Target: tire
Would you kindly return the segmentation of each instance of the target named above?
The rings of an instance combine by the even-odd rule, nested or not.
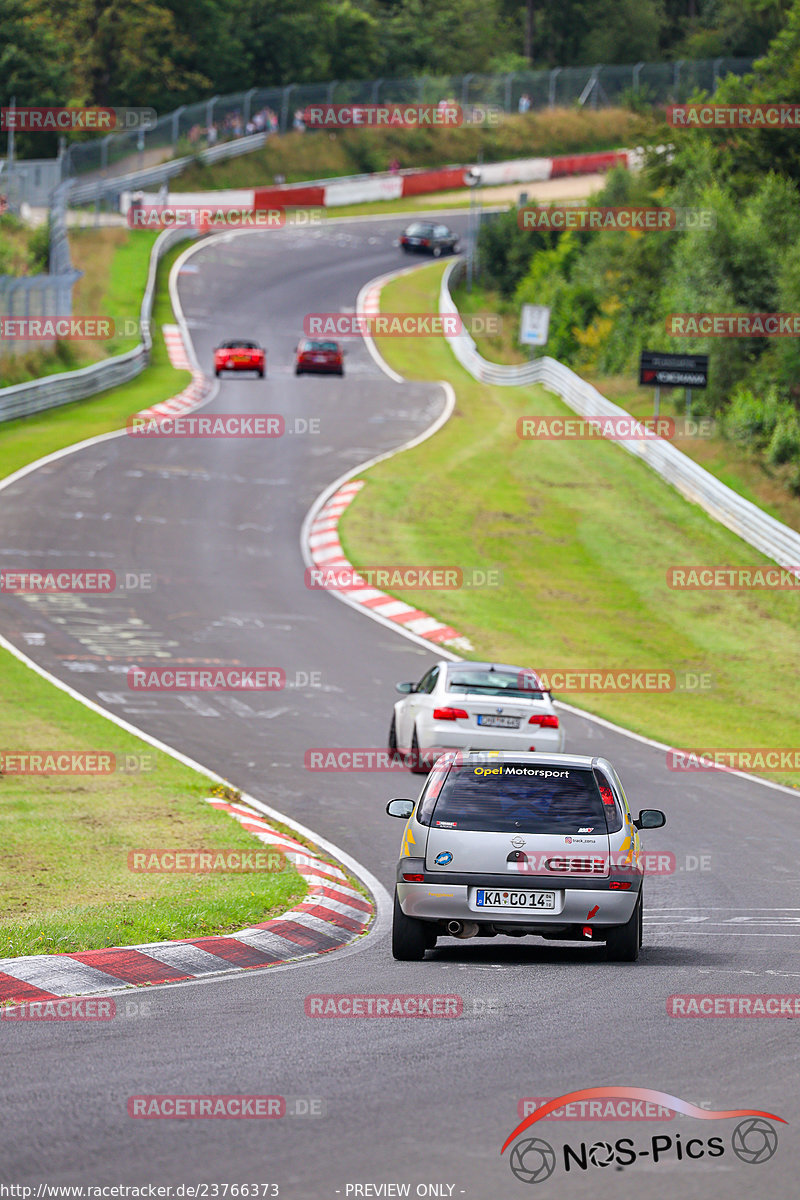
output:
[[[303,374],[303,372],[300,368],[296,366],[295,368],[295,372],[294,372],[296,376],[299,376]]]
[[[441,246],[436,245],[433,249],[432,253],[434,258],[438,258],[442,255],[442,250]]]
[[[414,774],[422,774],[427,775],[429,772],[429,767],[425,766],[421,758],[421,754],[418,743],[416,728],[415,726],[412,737],[410,771]]]
[[[633,962],[638,959],[641,942],[642,895],[640,891],[634,910],[628,922],[624,925],[616,927],[609,931],[606,940],[606,953],[608,961],[617,962]]]
[[[217,378],[219,378],[221,374],[221,372],[219,368],[215,368],[215,374]]]
[[[643,896],[640,888],[639,905],[638,935],[639,949],[641,950],[643,943]]]
[[[402,911],[396,891],[395,890],[393,913],[392,938],[392,954],[395,959],[401,961],[422,961],[426,950],[429,946],[430,936],[424,922],[406,916]]]
[[[261,369],[258,373],[259,376],[262,380],[265,376],[265,370]]]
[[[344,377],[344,372],[343,368],[341,368],[336,371],[336,375],[340,377]]]
[[[393,713],[387,740],[388,751],[393,762],[400,762],[401,760],[397,744],[396,725],[396,718]]]

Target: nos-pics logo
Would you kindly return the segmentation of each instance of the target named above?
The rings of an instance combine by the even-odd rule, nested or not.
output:
[[[772,1113],[750,1109],[726,1110],[706,1110],[672,1095],[648,1088],[611,1086],[578,1090],[549,1100],[524,1119],[507,1138],[501,1150],[501,1155],[514,1143],[508,1162],[513,1175],[522,1183],[531,1184],[543,1182],[552,1176],[561,1162],[565,1173],[615,1166],[631,1166],[640,1160],[653,1163],[670,1162],[688,1162],[722,1157],[731,1153],[744,1164],[757,1165],[770,1160],[777,1150],[778,1134],[772,1122],[786,1123],[784,1119]],[[533,1124],[569,1103],[600,1098],[621,1098],[655,1103],[674,1112],[705,1121],[739,1119],[726,1142],[725,1135],[683,1138],[680,1133],[654,1135],[639,1144],[629,1137],[573,1145],[565,1144],[557,1150],[540,1136],[523,1136]]]

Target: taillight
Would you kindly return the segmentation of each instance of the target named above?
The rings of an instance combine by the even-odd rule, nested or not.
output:
[[[612,880],[609,885],[610,890],[629,890],[632,886],[631,882],[625,882],[617,880]]]
[[[403,873],[402,877],[404,881],[413,882],[424,882],[424,875],[420,873]]]
[[[614,798],[611,788],[609,786],[602,784],[598,784],[602,800],[605,805],[612,807],[616,804]]]
[[[461,718],[467,719],[469,715],[465,710],[459,708],[447,707],[433,709],[433,720],[444,720],[442,721],[455,720]]]
[[[421,245],[426,246],[426,247],[430,245],[430,240],[428,239],[421,239]]]
[[[557,715],[543,714],[534,714],[529,719],[529,724],[537,725],[546,728],[558,728],[559,724],[559,719]]]

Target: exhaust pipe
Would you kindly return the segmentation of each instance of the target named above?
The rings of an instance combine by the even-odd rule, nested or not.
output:
[[[474,922],[464,922],[457,920],[448,921],[447,930],[451,936],[462,939],[467,939],[476,936],[478,932],[478,925]]]

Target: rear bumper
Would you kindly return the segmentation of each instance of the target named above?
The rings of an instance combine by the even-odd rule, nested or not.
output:
[[[455,722],[434,722],[426,729],[418,730],[420,750],[436,749],[484,752],[494,750],[528,752],[533,745],[540,753],[562,753],[564,744],[564,730],[560,725],[557,729],[526,725],[517,730],[481,729],[473,727],[461,729],[454,728]]]
[[[397,892],[401,909],[406,916],[431,921],[461,920],[488,925],[534,926],[538,928],[591,925],[597,927],[622,925],[631,918],[639,894],[638,885],[626,892],[585,886],[579,887],[565,887],[563,879],[556,887],[552,881],[544,881],[536,888],[521,888],[510,881],[505,881],[503,890],[555,891],[555,908],[551,910],[478,907],[474,900],[477,888],[458,884],[397,882]]]

